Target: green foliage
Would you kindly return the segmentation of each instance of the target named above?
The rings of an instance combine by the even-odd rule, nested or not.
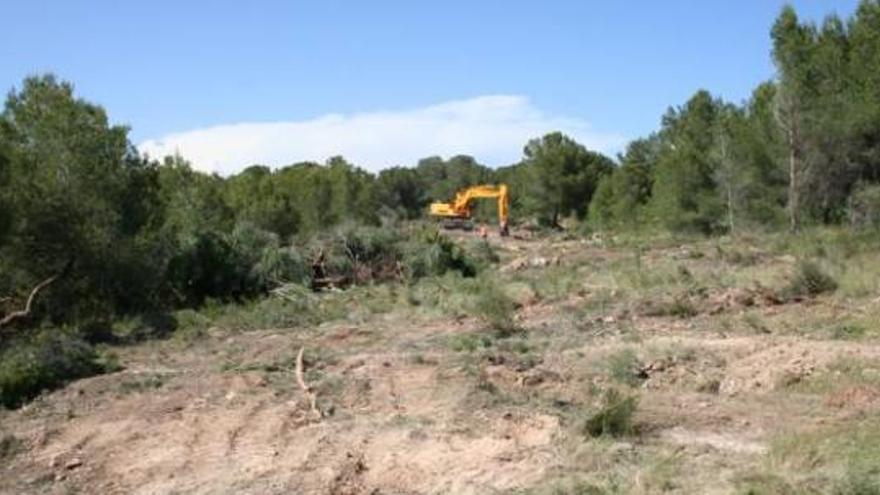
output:
[[[715,128],[722,104],[705,91],[699,91],[683,107],[671,110],[664,116],[661,137],[664,142],[658,158],[652,201],[654,215],[670,229],[678,231],[692,231],[711,233],[720,229],[724,210],[716,189],[715,176],[716,165],[711,156],[714,144],[713,134],[705,131]]]
[[[514,319],[515,311],[515,305],[512,299],[498,286],[497,282],[489,278],[482,278],[479,283],[473,304],[474,314],[481,319],[488,328],[504,336],[512,334],[518,328]]]
[[[832,492],[835,495],[880,495],[880,477],[868,470],[859,471],[851,470],[847,472],[845,478],[837,483]]]
[[[802,482],[798,480],[788,484],[776,477],[764,478],[770,480],[777,479],[773,485],[789,485],[791,493],[801,493],[809,491],[820,493],[851,494],[867,494],[880,493],[880,474],[877,470],[880,460],[878,416],[870,415],[855,422],[825,427],[808,431],[790,432],[778,436],[771,444],[768,456],[771,472],[784,477],[785,473],[804,470],[811,473],[811,479]],[[753,493],[769,493],[760,485],[768,486],[765,482],[753,488]]]
[[[426,182],[417,170],[403,167],[393,167],[380,171],[376,181],[376,187],[379,205],[386,210],[386,215],[390,214],[400,218],[413,219],[420,217],[428,203],[428,192]]]
[[[642,380],[641,373],[641,363],[635,352],[632,349],[626,348],[609,355],[607,359],[607,365],[610,377],[617,381],[617,382],[631,386],[636,386],[640,384]]]
[[[13,435],[9,434],[2,434],[0,437],[0,460],[4,460],[15,456],[23,448],[22,441]]]
[[[880,185],[867,185],[861,184],[856,189],[851,196],[850,207],[851,223],[856,226],[864,228],[880,228]]]
[[[838,287],[838,283],[833,277],[826,273],[818,263],[808,260],[804,260],[798,263],[794,276],[783,292],[789,297],[797,297],[814,296],[830,292],[834,292]]]
[[[587,418],[582,427],[583,434],[592,437],[608,436],[619,437],[634,434],[633,416],[637,408],[638,400],[637,396],[628,396],[613,388],[605,391],[601,404],[598,410]]]
[[[466,277],[471,277],[477,274],[477,264],[467,254],[465,250],[448,238],[435,230],[426,229],[415,234],[405,248],[404,265],[410,278],[417,279],[422,277],[442,275],[448,271],[455,271]]]
[[[481,349],[492,347],[492,341],[489,336],[477,334],[456,334],[450,338],[449,345],[451,349],[457,352],[464,352],[471,353]]]
[[[20,340],[11,343],[0,355],[0,405],[9,408],[17,407],[44,391],[56,388],[72,380],[101,373],[113,369],[107,363],[103,363],[93,347],[75,335],[57,330],[44,330],[28,341]]]
[[[531,174],[531,186],[527,193],[533,209],[544,223],[551,226],[558,226],[560,217],[574,214],[581,218],[586,215],[588,206],[600,180],[605,175],[611,173],[614,167],[613,162],[603,155],[588,150],[567,136],[558,132],[548,134],[539,139],[535,139],[526,144],[524,151],[524,163]]]
[[[466,251],[473,261],[482,267],[486,267],[500,262],[500,258],[494,247],[485,239],[470,242],[466,247]]]
[[[590,205],[589,213],[591,224],[604,229],[619,227],[635,228],[641,226],[646,220],[645,206],[650,200],[653,184],[653,175],[659,149],[660,139],[656,134],[649,138],[636,140],[629,144],[625,153],[619,157],[621,165],[610,174],[604,175],[600,180]]]

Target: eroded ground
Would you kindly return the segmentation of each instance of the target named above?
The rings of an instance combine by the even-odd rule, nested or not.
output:
[[[515,319],[520,331],[501,336],[467,310],[471,296],[466,282],[451,276],[410,287],[382,286],[316,296],[311,304],[345,296],[346,317],[307,327],[245,331],[215,326],[192,339],[169,338],[116,349],[124,371],[79,381],[15,411],[0,412],[3,441],[0,493],[330,493],[341,494],[478,493],[828,493],[872,482],[871,462],[878,460],[880,381],[878,256],[870,252],[822,253],[822,260],[840,283],[836,292],[806,297],[782,297],[802,252],[762,239],[657,243],[653,248],[598,238],[590,241],[557,239],[492,241],[502,260],[486,274],[517,303]],[[593,438],[582,430],[609,388],[638,399],[632,431]],[[296,354],[305,346],[305,379],[314,389],[323,418],[314,416],[294,376]]]

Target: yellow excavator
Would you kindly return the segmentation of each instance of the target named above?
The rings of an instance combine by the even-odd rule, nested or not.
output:
[[[455,222],[466,222],[470,220],[472,213],[472,203],[478,199],[497,199],[500,235],[506,237],[509,233],[508,226],[509,204],[508,187],[504,184],[498,185],[479,185],[468,187],[457,192],[455,198],[450,202],[435,202],[430,205],[430,215]]]

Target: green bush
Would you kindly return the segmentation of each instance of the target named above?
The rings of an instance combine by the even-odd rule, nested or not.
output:
[[[111,364],[104,363],[93,347],[77,336],[58,330],[44,330],[28,341],[20,340],[12,343],[0,356],[0,405],[9,408],[18,407],[46,390],[57,388],[73,380],[102,373],[112,368]]]
[[[802,261],[798,264],[794,276],[784,291],[788,297],[795,297],[814,296],[830,292],[834,292],[838,287],[837,281],[823,270],[820,265],[812,261]]]
[[[867,228],[875,228],[880,227],[880,186],[876,185],[859,185],[850,197],[850,216],[851,223],[855,226]]]
[[[369,227],[348,227],[338,231],[334,240],[331,253],[346,260],[341,265],[346,267],[349,272],[342,275],[355,282],[392,279],[397,276],[398,264],[402,257],[400,236],[393,230],[385,228]]]
[[[478,270],[476,262],[459,246],[447,237],[434,230],[429,229],[418,233],[407,243],[406,251],[404,257],[404,265],[410,278],[417,279],[422,277],[442,275],[448,271],[456,271],[467,277],[475,276]]]
[[[208,298],[228,299],[246,296],[249,288],[247,283],[248,271],[242,268],[242,263],[232,243],[221,233],[206,231],[188,239],[179,247],[179,251],[170,259],[168,270],[168,281],[179,300],[178,303],[188,306],[199,306]]]
[[[457,352],[465,352],[470,353],[480,349],[488,348],[492,346],[492,341],[487,335],[463,334],[457,334],[449,338],[449,345],[451,349]]]
[[[833,491],[833,495],[880,495],[880,476],[875,472],[866,471],[858,472],[850,470],[844,479],[838,482]]]
[[[604,395],[599,410],[590,416],[585,422],[582,429],[583,433],[591,437],[608,436],[624,436],[633,433],[634,429],[632,419],[637,407],[638,399],[634,396],[626,396],[615,389],[608,389]]]
[[[22,448],[22,442],[15,436],[8,434],[0,435],[0,460],[1,460],[15,456]]]
[[[515,309],[515,303],[497,284],[495,280],[487,278],[479,281],[474,299],[473,311],[475,315],[483,321],[488,328],[505,336],[509,335],[518,329],[514,319]]]
[[[641,382],[641,364],[637,355],[633,350],[627,348],[616,352],[608,356],[607,360],[607,364],[610,376],[615,380],[626,385],[635,386]]]
[[[467,247],[467,252],[473,259],[476,263],[482,266],[486,266],[499,263],[501,259],[491,244],[487,240],[483,239],[469,243]]]
[[[287,283],[308,284],[311,276],[309,267],[299,252],[292,247],[284,248],[274,246],[264,249],[257,263],[251,268],[251,272],[259,287],[266,289]]]

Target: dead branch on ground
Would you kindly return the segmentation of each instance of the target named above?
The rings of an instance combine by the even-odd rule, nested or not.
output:
[[[296,361],[295,375],[299,386],[309,399],[310,407],[312,413],[315,417],[315,419],[320,420],[323,416],[323,414],[317,406],[317,396],[313,389],[305,383],[303,368],[303,361],[304,347],[301,347],[297,356]]]

